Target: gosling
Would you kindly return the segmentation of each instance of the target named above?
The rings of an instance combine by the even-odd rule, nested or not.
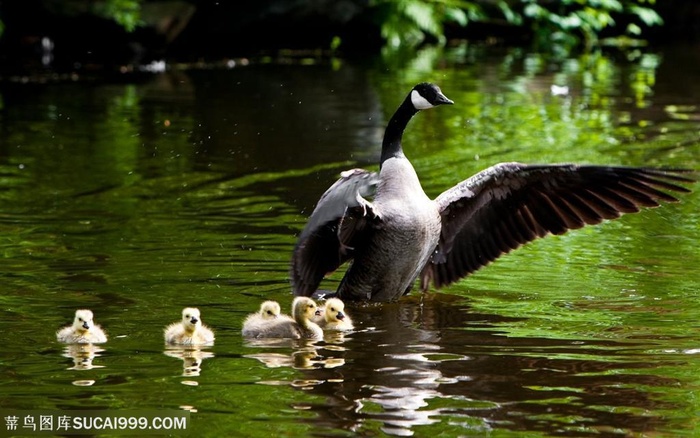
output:
[[[263,333],[266,327],[276,322],[279,318],[283,318],[292,321],[292,318],[286,315],[280,315],[281,311],[279,303],[275,301],[266,301],[262,303],[258,312],[249,314],[243,322],[242,331],[242,335],[245,337],[259,337],[261,333]]]
[[[78,343],[82,344],[103,343],[107,341],[107,337],[105,333],[99,325],[94,324],[93,319],[93,311],[85,309],[80,309],[75,312],[74,320],[72,325],[62,328],[56,334],[58,342],[73,344]]]
[[[338,331],[346,331],[353,330],[354,328],[351,318],[344,312],[345,305],[339,298],[330,298],[324,304],[322,317],[313,319],[323,330]]]
[[[314,301],[307,297],[298,297],[293,300],[292,309],[293,319],[281,317],[264,327],[256,334],[255,338],[280,338],[303,339],[310,339],[317,340],[323,338],[323,331],[320,326],[311,320],[319,311],[318,307]]]
[[[202,323],[200,315],[200,311],[196,308],[185,308],[182,312],[182,321],[173,323],[166,327],[164,331],[165,343],[177,345],[213,345],[215,337],[212,330]]]

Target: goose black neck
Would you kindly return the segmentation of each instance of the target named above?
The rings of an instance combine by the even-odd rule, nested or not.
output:
[[[382,146],[382,150],[380,162],[380,169],[385,160],[391,158],[400,157],[404,157],[401,141],[405,129],[408,123],[411,119],[418,111],[411,102],[409,95],[398,108],[391,118],[385,130]]]

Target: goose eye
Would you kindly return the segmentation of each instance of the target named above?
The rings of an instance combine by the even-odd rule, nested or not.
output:
[[[83,322],[83,318],[79,317],[78,320],[81,322]]]
[[[272,311],[269,311],[268,309],[267,313],[268,315],[272,315]]]

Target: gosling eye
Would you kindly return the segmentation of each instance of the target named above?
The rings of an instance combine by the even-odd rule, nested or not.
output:
[[[273,312],[268,310],[266,313],[269,315],[272,315],[273,313]]]
[[[81,322],[83,322],[83,319],[84,318],[80,317],[77,319]]]

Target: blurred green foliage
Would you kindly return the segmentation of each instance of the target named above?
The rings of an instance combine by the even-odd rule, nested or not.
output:
[[[93,6],[95,14],[103,17],[112,19],[130,32],[134,30],[138,26],[140,19],[141,0],[107,0],[93,3]]]
[[[567,52],[574,48],[583,46],[586,50],[598,46],[603,43],[615,45],[641,43],[642,26],[660,25],[664,22],[653,8],[656,0],[561,0],[557,2],[541,0],[509,0],[499,2],[508,20],[514,24],[524,23],[530,26],[534,34],[536,46],[540,48],[547,48]],[[601,40],[601,35],[607,31],[612,34],[611,38]],[[620,24],[624,25],[624,29],[620,29]]]
[[[444,31],[444,23],[453,22],[465,27],[470,21],[486,20],[487,16],[478,2],[461,0],[372,0],[371,5],[375,11],[375,16],[381,27],[381,34],[390,48],[397,48],[403,45],[415,46],[423,42],[427,34],[443,44],[445,40]]]
[[[425,42],[445,43],[445,26],[449,24],[465,27],[471,22],[493,23],[498,22],[530,30],[536,49],[565,55],[575,49],[589,50],[602,45],[639,45],[644,43],[642,36],[644,28],[663,24],[663,20],[655,10],[657,0],[370,0],[371,13],[376,25],[380,28],[386,49],[413,48]],[[112,20],[131,33],[141,24],[141,9],[146,0],[43,0],[44,5],[51,11],[59,15],[70,16],[89,14]],[[5,27],[0,16],[0,37]]]
[[[382,34],[390,49],[403,45],[415,46],[425,41],[427,37],[441,42],[445,40],[444,25],[450,21],[464,27],[471,21],[487,22],[504,19],[509,25],[531,29],[536,47],[541,50],[566,53],[576,48],[590,49],[603,44],[624,45],[637,45],[643,42],[641,38],[643,26],[661,25],[664,21],[654,9],[657,0],[439,0],[374,0],[372,4],[376,11],[376,17],[380,22]],[[602,40],[604,32],[613,36]]]
[[[60,15],[74,16],[84,14],[95,15],[107,19],[113,20],[129,32],[133,32],[140,23],[140,18],[141,6],[144,0],[98,0],[94,1],[74,0],[45,0],[45,4],[48,10]]]

